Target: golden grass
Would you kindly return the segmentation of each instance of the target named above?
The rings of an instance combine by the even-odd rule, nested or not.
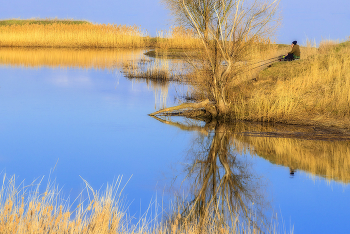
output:
[[[135,222],[132,223],[130,218],[123,208],[123,201],[121,193],[118,189],[121,185],[121,177],[119,177],[115,183],[107,186],[104,192],[95,191],[86,183],[86,199],[76,206],[61,197],[59,189],[52,184],[48,184],[44,192],[40,193],[40,181],[37,183],[36,181],[29,185],[20,184],[16,186],[15,176],[8,178],[4,175],[3,184],[0,191],[0,232],[3,234],[10,234],[15,233],[20,234],[29,233],[76,234],[110,234],[114,233],[125,234],[151,234],[186,233],[190,234],[205,233],[223,234],[230,233],[263,233],[260,229],[241,223],[238,216],[234,221],[232,226],[214,223],[215,219],[208,217],[200,226],[197,219],[190,221],[180,223],[178,218],[173,219],[170,217],[179,217],[176,210],[173,214],[167,216],[171,218],[159,222],[145,219],[145,215]],[[277,233],[275,224],[268,228],[274,233]],[[85,199],[80,197],[80,201]]]
[[[58,22],[60,23],[44,24],[38,24],[10,25],[0,26],[0,47],[44,47],[67,48],[139,48],[145,46],[145,35],[139,27],[133,26],[128,26],[109,24],[92,24],[88,23],[78,24],[69,24]]]
[[[315,124],[321,124],[327,126],[336,126],[349,128],[350,124],[350,42],[340,44],[329,42],[322,42],[319,48],[310,47],[302,48],[301,53],[302,59],[297,61],[275,63],[271,68],[267,68],[258,75],[255,80],[246,81],[237,86],[236,84],[232,85],[232,94],[235,94],[231,98],[235,104],[231,107],[236,118],[247,120],[279,122],[292,123]]]
[[[39,185],[32,184],[30,189],[22,184],[18,188],[15,183],[15,176],[8,179],[4,176],[4,182],[0,194],[1,199],[0,210],[0,232],[3,233],[94,233],[116,233],[116,231],[123,231],[124,227],[122,221],[124,214],[120,209],[120,202],[118,193],[116,193],[116,188],[120,183],[119,177],[116,184],[112,186],[107,186],[105,193],[99,193],[92,190],[93,196],[87,203],[85,207],[82,202],[73,212],[73,207],[67,202],[60,198],[58,189],[49,185],[44,193],[39,193]]]
[[[39,19],[21,20],[13,19],[11,20],[4,20],[0,21],[0,47],[39,47],[72,48],[130,48],[155,47],[163,49],[197,49],[201,48],[200,42],[192,31],[181,27],[173,27],[169,30],[159,31],[156,38],[151,38],[147,36],[145,32],[136,26],[130,26],[110,24],[95,24],[85,21],[50,19]]]
[[[106,69],[122,68],[125,61],[134,57],[138,57],[142,54],[142,50],[118,49],[82,49],[60,48],[22,48],[0,47],[0,65],[15,67],[21,67],[36,68],[45,67],[56,68],[58,67],[63,68]]]
[[[192,30],[183,28],[184,27],[173,27],[169,30],[167,30],[159,31],[157,37],[156,45],[155,47],[163,49],[201,49],[202,47],[201,41],[198,39],[196,35]]]

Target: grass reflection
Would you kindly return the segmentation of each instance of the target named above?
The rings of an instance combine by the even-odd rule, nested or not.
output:
[[[241,122],[234,124],[239,127],[232,133],[232,142],[240,142],[250,148],[253,153],[268,160],[272,163],[290,168],[290,172],[298,170],[304,171],[314,176],[319,176],[330,180],[341,182],[347,184],[350,182],[350,137],[347,133],[339,132],[329,129],[323,129],[312,127],[278,125],[265,125],[246,123]]]
[[[236,229],[240,232],[257,233],[269,232],[271,227],[264,215],[269,202],[264,198],[263,185],[257,176],[252,171],[248,162],[245,158],[243,153],[249,153],[263,158],[273,163],[290,168],[290,175],[299,170],[304,171],[312,175],[325,178],[329,181],[335,181],[348,184],[350,180],[350,146],[349,135],[335,130],[301,126],[271,125],[242,122],[237,122],[228,124],[215,122],[209,122],[204,127],[192,120],[176,122],[170,118],[162,116],[162,118],[154,117],[160,121],[187,131],[195,131],[199,133],[188,151],[188,158],[184,164],[185,178],[180,185],[186,187],[185,191],[190,191],[190,195],[183,200],[183,195],[179,194],[179,201],[175,206],[176,212],[171,216],[172,229],[185,231],[190,227],[195,228],[194,233],[210,233],[214,232],[231,233]]]
[[[40,68],[42,67],[59,68],[72,68],[95,69],[113,69],[122,67],[124,61],[133,57],[139,57],[142,51],[143,50],[117,49],[75,49],[59,48],[61,49],[53,48],[18,48],[0,47],[0,65],[15,67]]]
[[[346,184],[350,182],[350,142],[346,141],[338,141],[340,142],[330,141],[304,140],[300,139],[284,138],[256,137],[241,137],[240,139],[248,143],[254,148],[256,154],[268,160],[272,163],[289,167],[291,172],[297,170],[301,170],[310,173],[315,176],[320,176],[330,180],[338,181]]]
[[[185,130],[191,130],[200,132],[208,135],[214,130],[215,135],[225,134],[225,144],[221,144],[221,150],[225,147],[229,147],[235,153],[239,154],[249,152],[250,154],[259,156],[275,164],[284,166],[289,168],[292,175],[299,170],[309,173],[313,176],[317,176],[325,178],[329,181],[336,181],[346,184],[350,183],[350,134],[330,129],[322,129],[313,127],[297,126],[289,126],[276,124],[272,125],[244,122],[238,122],[227,124],[223,124],[219,127],[211,127],[214,123],[207,123],[204,127],[184,125],[181,123],[173,122],[167,119],[161,119],[162,122],[173,125]],[[234,154],[227,149],[224,150],[226,155]],[[204,167],[203,160],[195,163],[201,162],[198,166]],[[223,167],[227,171],[230,167]],[[218,156],[218,161],[223,162]],[[215,144],[215,136],[212,144]]]
[[[104,69],[114,71],[122,71],[124,75],[138,83],[146,83],[148,88],[154,91],[155,97],[155,108],[165,108],[167,99],[169,83],[164,80],[151,80],[145,75],[140,74],[136,79],[128,76],[128,70],[126,64],[128,65],[138,63],[146,58],[141,49],[80,49],[58,48],[23,48],[0,47],[0,65],[17,68],[21,67],[28,68],[42,68],[42,67],[67,69],[65,68],[92,69]]]

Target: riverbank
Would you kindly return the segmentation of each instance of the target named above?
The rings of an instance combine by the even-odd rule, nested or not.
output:
[[[339,43],[332,41],[322,41],[319,47],[309,45],[301,48],[302,59],[290,62],[277,62],[264,64],[263,60],[267,60],[277,55],[285,54],[291,49],[285,46],[278,45],[267,47],[263,50],[252,51],[251,57],[260,62],[244,65],[244,71],[234,77],[225,87],[225,98],[229,103],[225,121],[241,120],[248,121],[319,126],[326,128],[337,128],[348,132],[350,128],[350,45],[350,41]],[[192,100],[211,100],[210,96],[209,87],[206,83],[202,73],[198,71],[190,74],[191,79],[187,79],[193,84],[193,91],[188,98]]]
[[[230,106],[230,114],[238,119],[244,120],[270,122],[278,122],[291,124],[320,125],[326,127],[350,128],[350,45],[350,41],[341,43],[329,42],[324,42],[317,48],[305,48],[304,54],[309,54],[305,58],[302,52],[302,59],[290,62],[278,62],[273,64],[259,73],[254,79],[246,81],[230,90],[236,94],[230,98],[234,103]]]

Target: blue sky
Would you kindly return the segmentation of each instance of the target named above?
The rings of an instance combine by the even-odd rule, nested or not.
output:
[[[23,19],[35,17],[64,18],[83,19],[98,23],[110,23],[134,25],[138,25],[147,30],[151,35],[155,35],[157,30],[168,28],[171,22],[167,10],[161,5],[159,0],[57,0],[0,0],[0,19],[17,18]],[[277,34],[277,42],[282,43],[289,43],[294,40],[298,40],[302,45],[306,40],[306,38],[319,42],[322,38],[327,39],[338,39],[342,40],[350,37],[350,0],[281,0],[280,7],[283,18],[282,25]]]

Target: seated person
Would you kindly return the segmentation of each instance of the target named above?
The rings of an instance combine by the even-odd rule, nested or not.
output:
[[[285,61],[291,61],[296,59],[300,59],[300,48],[298,44],[297,46],[297,41],[293,41],[291,45],[292,49],[292,51],[287,54],[287,55],[283,57]]]

